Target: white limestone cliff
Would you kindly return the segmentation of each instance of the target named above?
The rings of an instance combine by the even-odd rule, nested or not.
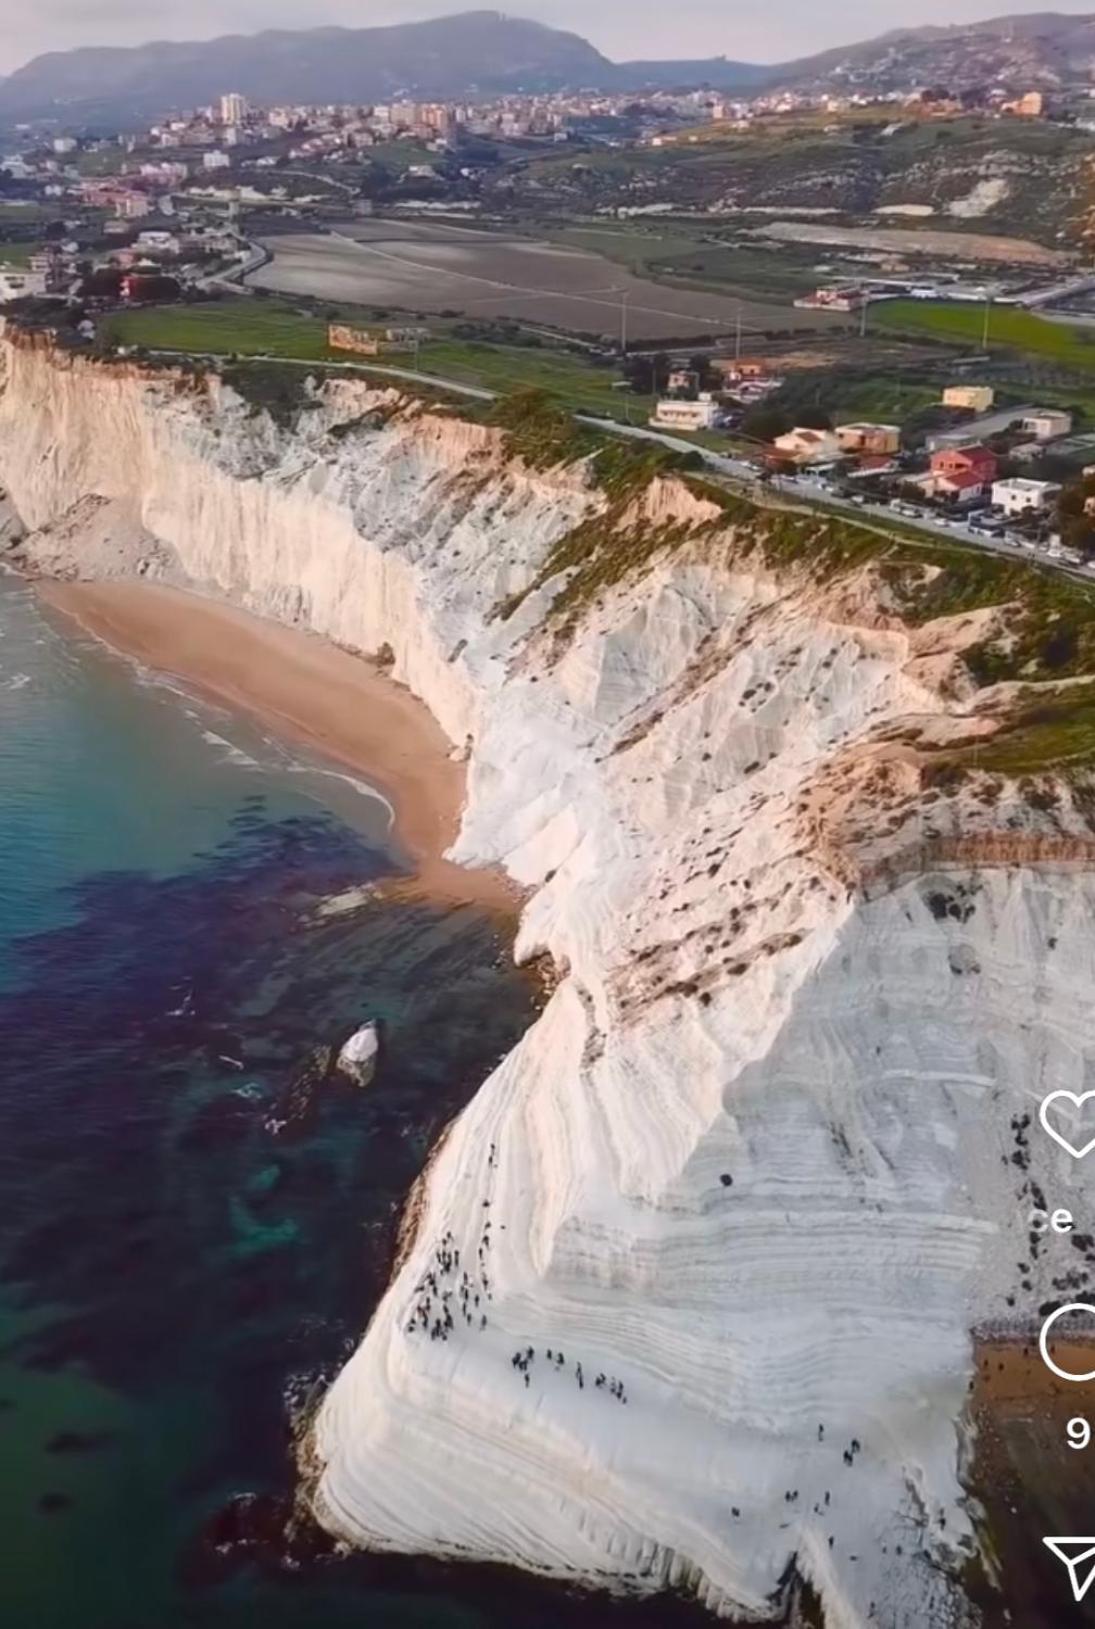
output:
[[[366,653],[381,648],[469,757],[468,802],[455,858],[502,865],[533,891],[519,927],[518,955],[550,954],[562,975],[546,1010],[457,1121],[427,1173],[416,1234],[359,1348],[331,1389],[314,1424],[315,1510],[331,1531],[373,1547],[502,1562],[607,1587],[690,1589],[723,1616],[779,1621],[792,1570],[814,1583],[833,1629],[975,1623],[957,1579],[974,1537],[961,1479],[972,1329],[1012,1319],[1022,1261],[1035,1285],[1018,1309],[1033,1310],[1056,1269],[1027,1250],[1031,1179],[1062,1203],[1074,1178],[1065,1153],[1013,1128],[1053,1085],[1081,1090],[1092,1070],[1095,893],[1086,823],[1062,786],[1035,801],[1002,782],[945,795],[924,785],[908,736],[991,730],[956,658],[984,613],[909,630],[867,573],[826,590],[741,548],[714,508],[673,481],[654,485],[646,518],[692,530],[634,578],[600,587],[564,638],[548,614],[558,580],[532,591],[508,619],[496,607],[531,585],[554,544],[604,501],[577,470],[541,474],[505,457],[499,434],[347,383],[331,387],[289,434],[221,389],[70,359],[24,343],[2,347],[0,477],[51,569],[167,572]],[[94,499],[96,530],[68,524]]]

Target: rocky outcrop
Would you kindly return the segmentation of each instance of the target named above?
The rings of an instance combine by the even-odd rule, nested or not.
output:
[[[605,497],[580,469],[544,473],[508,456],[502,435],[349,383],[318,394],[290,432],[222,389],[6,346],[0,413],[0,474],[29,528],[50,528],[90,499],[131,506],[142,531],[192,582],[367,653],[387,646],[395,674],[424,698],[455,743],[470,743],[467,808],[454,856],[470,865],[500,862],[533,893],[520,922],[519,956],[550,955],[561,976],[543,1014],[458,1120],[428,1169],[392,1286],[315,1419],[313,1506],[331,1531],[366,1546],[499,1561],[608,1587],[693,1589],[716,1613],[777,1621],[796,1570],[821,1593],[829,1626],[975,1622],[958,1580],[974,1534],[959,1474],[973,1328],[1032,1313],[1054,1272],[1026,1246],[1031,1182],[1064,1202],[1072,1176],[1060,1151],[1015,1138],[1049,1084],[1079,1090],[1090,1069],[1095,903],[1085,820],[1066,786],[1033,800],[1018,786],[975,776],[946,792],[927,784],[913,738],[975,732],[976,699],[944,655],[963,646],[963,618],[912,631],[863,577],[827,588],[747,547],[704,498],[669,481],[642,501],[657,544],[568,604],[563,638],[550,608],[572,571],[540,581],[561,540],[605,511]],[[67,568],[95,570],[73,534]]]

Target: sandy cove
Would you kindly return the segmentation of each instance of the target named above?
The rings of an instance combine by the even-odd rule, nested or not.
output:
[[[497,869],[471,869],[452,864],[443,857],[457,836],[465,794],[465,768],[427,708],[410,692],[365,661],[310,634],[258,618],[234,606],[163,585],[125,581],[65,582],[42,580],[35,585],[41,597],[114,650],[175,677],[199,695],[241,709],[283,737],[305,745],[361,775],[393,804],[397,837],[414,867],[414,885],[428,895],[514,914],[521,901],[521,891]]]

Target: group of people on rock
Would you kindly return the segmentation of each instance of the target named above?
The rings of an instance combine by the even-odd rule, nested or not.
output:
[[[623,1382],[613,1377],[607,1377],[602,1373],[596,1377],[595,1388],[607,1387],[609,1394],[625,1405],[628,1400]]]
[[[476,1246],[476,1269],[474,1275],[461,1265],[461,1250],[451,1229],[445,1231],[433,1252],[434,1267],[424,1273],[415,1288],[416,1300],[405,1328],[409,1335],[424,1330],[432,1341],[446,1341],[456,1328],[454,1308],[469,1328],[484,1331],[489,1323],[484,1304],[494,1299],[486,1264],[491,1247],[492,1222],[488,1215]],[[522,1376],[526,1390],[530,1387],[532,1366],[536,1358],[536,1350],[531,1346],[514,1352],[510,1365]],[[626,1405],[629,1399],[622,1381],[601,1371],[593,1381],[594,1389],[607,1390],[610,1396]],[[557,1373],[568,1368],[564,1352],[548,1347],[543,1356]],[[574,1362],[574,1376],[579,1391],[587,1385],[581,1360]],[[487,1169],[496,1168],[498,1158],[497,1143],[490,1142]],[[482,1209],[489,1212],[491,1200],[482,1199]]]
[[[536,1357],[535,1349],[531,1346],[524,1349],[519,1349],[511,1356],[511,1366],[522,1375],[526,1389],[530,1386],[531,1367]],[[623,1382],[602,1373],[598,1374],[594,1382],[595,1389],[607,1388],[610,1394],[625,1405],[628,1400]],[[567,1367],[565,1356],[562,1352],[547,1347],[544,1357],[557,1373]],[[586,1389],[582,1362],[578,1359],[575,1363],[575,1378],[579,1390]]]
[[[460,1268],[461,1255],[452,1230],[446,1230],[434,1251],[435,1269],[426,1272],[417,1284],[415,1292],[418,1297],[406,1327],[406,1333],[414,1333],[420,1328],[428,1333],[431,1340],[446,1341],[455,1328],[451,1304],[455,1298],[458,1309],[467,1327],[485,1330],[489,1321],[481,1303],[492,1299],[489,1279],[483,1267],[486,1250],[489,1246],[489,1220],[478,1247],[479,1263],[479,1287],[465,1268]],[[454,1286],[442,1288],[439,1281],[454,1276],[458,1270],[461,1275]]]

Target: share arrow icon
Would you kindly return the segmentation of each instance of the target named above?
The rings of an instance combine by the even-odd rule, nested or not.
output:
[[[1075,1602],[1080,1604],[1095,1582],[1095,1537],[1045,1537],[1042,1542],[1067,1567]]]

